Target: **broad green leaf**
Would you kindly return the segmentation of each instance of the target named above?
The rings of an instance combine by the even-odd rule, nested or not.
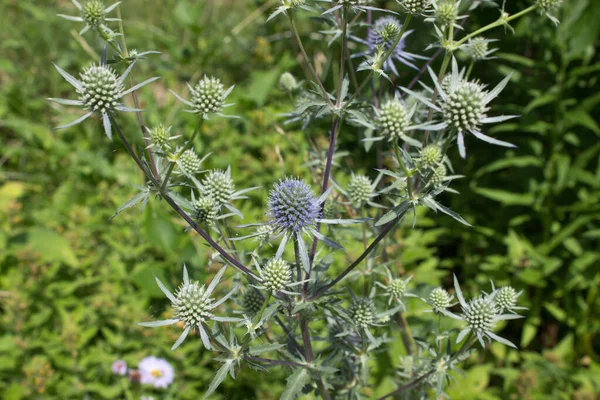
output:
[[[144,223],[149,241],[154,246],[158,248],[166,254],[172,254],[176,251],[179,240],[180,234],[170,220],[166,217],[159,213],[153,213],[148,207],[146,210]]]
[[[73,267],[77,266],[78,261],[68,240],[56,232],[40,228],[32,228],[28,234],[28,243],[31,247],[33,249],[40,254],[41,258],[46,261],[58,261]]]

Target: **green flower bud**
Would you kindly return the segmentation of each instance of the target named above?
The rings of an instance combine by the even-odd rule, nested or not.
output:
[[[224,86],[218,78],[206,76],[198,82],[191,92],[192,96],[192,102],[194,110],[198,115],[206,115],[220,112],[224,104],[224,101],[227,94]]]
[[[449,94],[447,99],[442,106],[442,116],[446,123],[451,127],[459,131],[469,131],[477,128],[480,123],[481,119],[485,118],[485,113],[487,110],[484,100],[486,93],[478,83],[462,81],[453,92]]]
[[[447,291],[440,287],[436,287],[430,292],[428,302],[433,308],[434,312],[439,312],[439,310],[448,308],[451,304],[452,296],[449,295]]]
[[[407,13],[414,14],[423,14],[431,5],[431,0],[396,0],[404,9]]]
[[[499,288],[495,298],[496,305],[499,309],[500,312],[505,311],[503,310],[509,311],[513,310],[517,303],[518,294],[515,289],[510,286],[507,286]]]
[[[375,311],[372,299],[366,298],[359,298],[354,301],[351,312],[351,317],[356,325],[362,328],[366,328],[373,323],[375,315]]]
[[[242,303],[243,309],[245,313],[252,317],[257,314],[260,310],[264,302],[263,298],[257,290],[251,289],[250,288],[245,291],[243,296]]]
[[[199,285],[198,281],[181,285],[175,295],[176,300],[172,303],[175,313],[175,318],[183,322],[189,327],[197,327],[200,323],[212,318],[214,316],[210,311],[212,308],[213,299],[208,297],[205,292],[205,287]]]
[[[542,12],[546,13],[550,13],[558,9],[559,9],[562,4],[562,0],[536,0],[536,4],[537,6]]]
[[[446,167],[442,164],[440,164],[434,171],[432,176],[430,180],[430,184],[434,187],[436,187],[440,186],[443,182],[443,181],[446,176],[447,171]]]
[[[383,135],[390,140],[399,138],[405,134],[407,129],[410,125],[410,122],[407,110],[401,100],[397,98],[393,98],[383,103],[378,111],[377,109],[376,123],[381,130]]]
[[[259,225],[256,230],[257,235],[256,237],[257,239],[261,244],[269,241],[271,236],[271,229],[269,225]]]
[[[389,42],[393,42],[399,34],[402,26],[396,23],[388,22],[377,32],[381,41],[385,44]]]
[[[161,124],[157,126],[148,130],[148,133],[150,137],[150,142],[152,146],[162,150],[162,149],[166,149],[170,148],[170,143],[171,137],[170,133],[171,127],[166,128]]]
[[[212,225],[217,217],[217,206],[214,200],[210,197],[201,197],[193,203],[194,209],[193,216],[194,220],[198,223],[204,223]]]
[[[97,111],[104,114],[113,111],[118,104],[118,100],[122,97],[123,85],[119,83],[119,79],[113,69],[104,65],[93,65],[83,70],[81,74],[81,88],[78,92],[81,100],[89,111]]]
[[[285,72],[280,76],[279,83],[279,88],[284,91],[290,93],[294,92],[298,88],[298,84],[295,78],[291,73],[287,72]]]
[[[354,175],[351,180],[348,187],[348,195],[350,200],[355,207],[360,207],[364,203],[370,199],[373,193],[372,181],[367,177],[363,175]]]
[[[388,291],[393,298],[397,299],[401,299],[404,295],[406,291],[408,283],[409,282],[405,280],[400,278],[395,278],[397,279],[392,280],[389,285],[388,287]]]
[[[195,175],[201,171],[201,161],[197,155],[192,149],[188,149],[183,153],[179,159],[179,167],[182,173],[186,175]]]
[[[467,323],[470,329],[476,333],[483,334],[486,332],[492,331],[495,326],[497,321],[496,318],[498,311],[489,297],[479,297],[472,300],[468,303],[466,308],[463,309],[464,313],[464,319]]]
[[[435,20],[439,25],[444,26],[449,26],[455,23],[458,13],[458,6],[455,0],[443,0],[436,4],[435,16]]]
[[[89,0],[84,4],[82,12],[82,16],[84,20],[89,26],[93,27],[97,27],[104,23],[105,19],[105,6],[101,1],[97,0]]]
[[[489,53],[489,43],[487,39],[482,37],[476,37],[469,40],[467,45],[464,47],[464,51],[469,57],[475,61],[479,61],[485,59]]]
[[[202,181],[201,183],[204,189],[203,194],[213,199],[218,207],[228,202],[231,198],[235,190],[235,186],[231,177],[229,174],[223,171],[216,170],[210,172]]]
[[[269,260],[262,270],[261,276],[263,284],[268,291],[279,291],[285,289],[291,278],[291,271],[287,262],[279,258],[274,258]]]
[[[438,145],[433,144],[427,146],[421,150],[421,161],[424,166],[429,167],[434,167],[440,163],[443,157],[441,149]]]

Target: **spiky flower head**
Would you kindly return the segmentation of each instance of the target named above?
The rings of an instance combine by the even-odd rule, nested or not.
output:
[[[356,298],[353,303],[351,313],[351,317],[356,326],[363,328],[366,328],[374,322],[375,312],[373,301],[369,298]]]
[[[389,293],[393,298],[400,299],[405,295],[408,284],[408,281],[404,279],[398,278],[396,278],[391,281],[388,287],[388,291]]]
[[[323,210],[323,218],[328,219],[334,219],[339,218],[340,212],[339,208],[337,203],[333,201],[328,201],[324,203]]]
[[[536,0],[536,4],[539,9],[544,13],[550,13],[559,9],[562,4],[563,0]]]
[[[281,90],[286,91],[284,92],[292,93],[298,89],[298,84],[295,78],[292,74],[288,72],[284,72],[280,77],[279,82],[279,86]]]
[[[201,183],[204,189],[203,194],[208,197],[211,197],[219,207],[225,203],[229,202],[235,191],[235,186],[230,174],[225,171],[214,170],[209,172],[207,176],[205,176]]]
[[[226,95],[226,91],[225,87],[218,78],[205,76],[194,87],[191,92],[192,96],[192,102],[194,110],[196,114],[204,116],[214,113],[219,113],[223,107]]]
[[[148,132],[150,139],[150,143],[152,147],[155,147],[161,150],[170,148],[170,142],[173,138],[170,133],[172,127],[168,127],[168,128],[161,124],[160,124],[155,127],[148,130]]]
[[[244,312],[250,316],[256,315],[260,310],[264,302],[264,300],[258,291],[253,289],[249,289],[244,292],[242,301],[242,305]]]
[[[510,286],[505,286],[498,289],[495,299],[496,305],[500,311],[511,311],[515,308],[517,304],[517,300],[520,293],[517,293],[515,289]]]
[[[218,208],[213,198],[207,196],[203,196],[193,202],[194,209],[193,214],[194,220],[198,223],[204,223],[212,225],[217,217]]]
[[[387,44],[387,42],[394,41],[397,37],[401,30],[401,25],[394,19],[385,19],[380,20],[378,24],[376,24],[376,29],[378,28],[380,29],[376,32],[382,42]]]
[[[447,173],[447,170],[444,164],[440,164],[439,166],[435,168],[433,173],[430,179],[430,184],[434,187],[438,187],[442,184]]]
[[[89,26],[94,27],[99,26],[104,23],[105,17],[105,7],[102,1],[96,0],[88,0],[83,7],[82,14],[84,20]]]
[[[486,115],[487,108],[484,99],[487,93],[480,84],[473,82],[462,81],[453,92],[448,95],[447,99],[442,106],[442,113],[444,121],[451,127],[459,131],[471,131],[477,128]]]
[[[173,302],[173,306],[175,313],[175,318],[180,321],[184,322],[186,327],[195,327],[202,322],[212,319],[213,315],[210,311],[214,300],[207,295],[204,285],[200,286],[199,282],[195,281],[187,284],[183,283],[175,293],[175,302]]]
[[[118,101],[122,96],[122,92],[124,88],[118,77],[113,69],[105,65],[100,64],[98,65],[92,65],[87,68],[80,74],[81,80],[81,87],[77,91],[84,106],[89,110],[104,113],[112,112],[118,105]]]
[[[410,121],[409,114],[400,98],[394,97],[384,102],[376,113],[376,121],[378,126],[382,131],[383,136],[391,140],[397,139],[405,135],[407,129],[410,125]]]
[[[483,37],[478,36],[469,40],[463,48],[464,52],[474,61],[478,61],[486,59],[489,54],[491,53],[489,49],[489,40]]]
[[[407,13],[414,14],[422,14],[430,8],[431,4],[431,0],[396,0],[404,9]]]
[[[197,174],[201,171],[201,161],[197,154],[195,153],[193,149],[188,149],[180,156],[178,161],[178,165],[182,173],[189,176]]]
[[[296,233],[315,224],[320,215],[320,203],[309,186],[302,180],[295,178],[286,178],[275,185],[269,194],[268,205],[268,215],[271,220],[271,223],[281,230],[288,231]]]
[[[261,278],[264,285],[267,290],[276,292],[285,289],[291,278],[291,271],[287,262],[279,258],[271,258],[263,268],[261,272]]]
[[[434,167],[440,163],[442,159],[443,155],[440,146],[432,144],[425,147],[421,150],[421,161],[424,166],[429,167]]]
[[[481,296],[471,300],[467,303],[467,307],[463,309],[464,314],[464,318],[467,323],[469,328],[474,332],[482,335],[486,332],[492,331],[496,325],[496,320],[495,318],[499,312],[492,298],[487,296]]]
[[[306,0],[282,0],[282,5],[285,6],[294,8],[297,7],[301,6],[305,4]]]
[[[353,175],[350,182],[348,186],[348,195],[350,200],[355,207],[360,207],[364,203],[368,201],[372,197],[373,193],[373,184],[371,180],[367,176],[361,175]]]
[[[444,289],[440,287],[436,287],[431,291],[429,295],[428,302],[433,308],[433,312],[441,312],[438,310],[444,310],[451,306],[452,296]]]
[[[435,3],[435,7],[434,16],[436,23],[442,26],[449,26],[453,24],[456,20],[458,16],[458,3],[454,0],[442,0]]]

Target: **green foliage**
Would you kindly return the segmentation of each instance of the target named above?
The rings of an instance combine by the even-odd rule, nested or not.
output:
[[[172,289],[180,283],[180,267],[185,261],[196,280],[205,281],[221,266],[194,233],[182,234],[185,227],[160,201],[151,201],[141,215],[135,207],[109,221],[115,210],[137,192],[131,185],[142,180],[118,142],[107,143],[96,120],[59,133],[48,128],[74,120],[78,114],[44,101],[68,89],[51,70],[50,61],[73,67],[84,66],[100,43],[92,36],[80,36],[57,17],[55,3],[1,0],[0,89],[0,227],[0,397],[8,399],[49,398],[131,398],[140,388],[109,371],[112,362],[122,357],[132,368],[146,355],[166,357],[176,370],[176,383],[167,391],[143,392],[166,398],[196,399],[215,388],[217,397],[297,398],[314,373],[305,368],[272,368],[268,375],[242,368],[234,381],[226,378],[231,363],[216,364],[197,340],[187,340],[175,354],[168,351],[182,329],[148,330],[134,325],[145,314],[162,319],[169,303],[153,281],[155,276]],[[491,278],[499,284],[513,282],[530,310],[523,326],[502,333],[526,351],[519,352],[496,345],[467,361],[465,378],[447,392],[453,398],[476,399],[525,398],[590,398],[599,392],[600,272],[600,175],[598,53],[600,7],[595,0],[570,0],[557,29],[533,14],[516,23],[514,36],[496,30],[489,38],[500,38],[495,70],[475,65],[473,75],[491,83],[517,69],[501,98],[504,114],[522,114],[522,118],[493,126],[489,133],[501,133],[520,148],[500,152],[485,143],[469,142],[469,154],[474,154],[459,172],[470,179],[452,182],[462,197],[443,196],[443,200],[475,227],[457,229],[455,220],[435,218],[431,211],[419,210],[417,230],[406,220],[386,243],[402,274],[413,271],[415,291],[424,298],[428,287],[450,282],[449,269],[460,273],[464,291],[486,286]],[[174,134],[186,134],[194,119],[174,115],[179,106],[165,87],[184,89],[184,82],[207,71],[242,89],[231,94],[241,121],[210,120],[203,129],[195,150],[214,154],[206,160],[207,167],[224,169],[232,163],[236,180],[249,186],[265,186],[286,175],[306,174],[309,148],[303,132],[283,125],[279,115],[292,108],[285,94],[277,90],[279,74],[292,68],[301,73],[288,42],[266,39],[284,26],[262,24],[270,11],[262,2],[168,0],[149,8],[140,0],[123,3],[123,13],[134,16],[127,35],[131,46],[162,51],[141,68],[144,74],[160,74],[164,79],[141,95],[142,104],[160,103],[169,114],[150,109],[145,116],[149,125],[173,125]],[[372,394],[382,395],[393,390],[391,372],[406,349],[396,331],[389,349],[373,356]],[[419,312],[427,306],[409,298],[407,319],[420,325],[413,335],[424,338],[438,321]],[[264,189],[253,192],[242,210],[249,221],[261,220],[260,208],[267,194]],[[339,139],[350,163],[366,156],[354,139]],[[348,257],[354,259],[361,253],[362,237],[349,234]],[[138,146],[143,146],[131,115],[125,134]],[[323,137],[311,137],[318,150],[327,150]],[[373,276],[374,259],[359,273]],[[516,2],[508,11],[521,10],[531,2]],[[260,7],[256,20],[242,22]],[[215,374],[223,386],[209,386]],[[473,21],[477,27],[490,21]]]

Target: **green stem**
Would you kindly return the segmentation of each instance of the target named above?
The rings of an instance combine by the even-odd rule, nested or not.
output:
[[[203,118],[200,118],[193,133],[191,138],[175,157],[175,159],[179,159],[183,154],[187,150],[192,147],[194,139],[195,139],[199,132],[204,120]],[[161,186],[161,193],[165,190],[172,172],[176,163],[174,161],[171,161]]]
[[[292,11],[288,15],[291,26],[293,32],[305,62],[306,63],[313,78],[321,90],[325,100],[329,103],[330,107],[334,106],[329,97],[329,94],[323,85],[317,74],[315,69],[310,61],[302,42],[298,30],[294,21]]]
[[[404,163],[404,162],[399,151],[399,145],[397,141],[394,144],[394,148],[397,160],[399,165],[407,179],[407,189],[410,200],[414,199],[412,182],[411,178],[413,174],[411,170],[408,169]]]
[[[473,59],[470,63],[465,76],[465,79],[468,80],[470,76],[474,66],[474,61]]]
[[[463,44],[468,40],[485,32],[496,27],[508,24],[510,22],[536,9],[538,5],[533,5],[513,15],[506,17],[503,15],[496,21],[485,26],[464,37],[453,45],[454,48],[457,48]]]

